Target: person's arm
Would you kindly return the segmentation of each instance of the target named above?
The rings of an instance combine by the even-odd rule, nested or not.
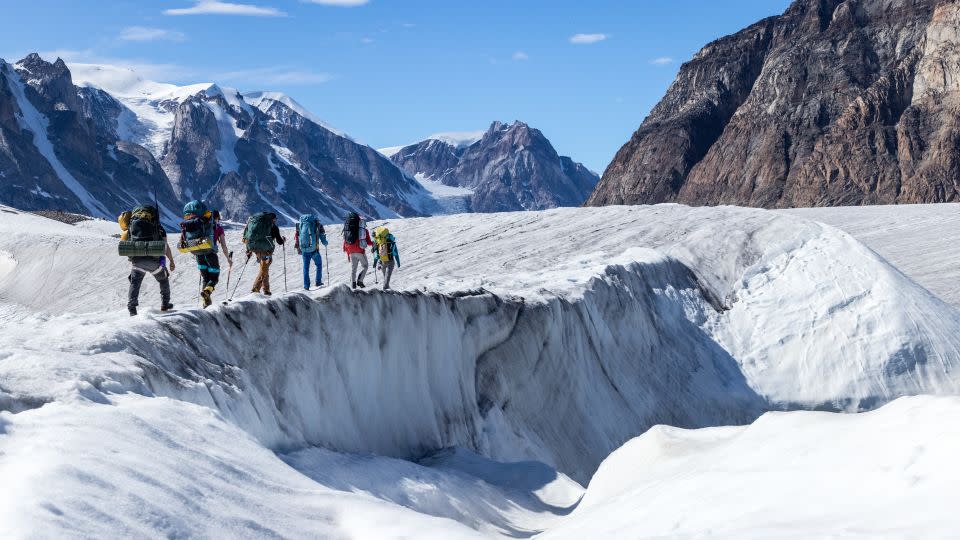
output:
[[[169,262],[170,272],[173,272],[175,270],[176,266],[171,249],[165,238],[165,255]]]
[[[271,232],[274,239],[278,244],[283,245],[285,242],[285,238],[281,235],[279,227],[275,224],[274,224]]]
[[[394,239],[392,243],[392,250],[394,259],[396,262],[397,269],[398,268],[400,267],[400,262],[399,253],[395,239]]]
[[[318,237],[322,245],[326,246],[328,245],[328,241],[326,237],[325,230],[322,225],[318,223]]]
[[[294,248],[297,253],[300,254],[301,252],[299,241],[300,231],[299,232],[300,225],[299,223],[295,225],[295,232],[294,236],[295,240]]]
[[[219,244],[228,261],[228,265],[232,266],[233,262],[231,253],[227,245],[225,236],[225,232],[221,227],[217,226],[218,230],[218,236],[217,236]]]

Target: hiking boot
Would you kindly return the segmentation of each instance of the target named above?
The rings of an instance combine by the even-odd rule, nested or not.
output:
[[[269,291],[264,291],[262,294],[265,296],[272,296],[272,293]]]
[[[132,317],[137,315],[138,314],[137,309],[136,307],[128,307],[128,311],[130,316]]]
[[[362,281],[358,281],[356,286],[360,288],[365,288],[365,286],[363,282]]]
[[[171,303],[166,303],[161,306],[160,311],[163,312],[168,312],[173,310],[175,306]]]
[[[384,285],[383,288],[383,290],[389,290],[392,288],[388,285]]]
[[[323,282],[319,282],[315,284],[315,287],[323,287],[324,285],[324,283]]]
[[[201,294],[202,303],[204,309],[208,307],[213,303],[211,297],[213,292],[213,288],[208,286],[208,287],[204,288]]]
[[[352,282],[351,288],[354,289],[358,288],[357,287],[357,282]]]

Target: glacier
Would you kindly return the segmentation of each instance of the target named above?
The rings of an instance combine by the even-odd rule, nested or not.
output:
[[[844,231],[791,215],[761,210],[662,205],[392,220],[385,223],[397,237],[404,265],[394,277],[395,291],[352,291],[343,285],[267,299],[239,294],[235,302],[195,311],[197,272],[190,258],[178,256],[173,286],[178,313],[122,314],[126,272],[107,221],[69,226],[6,208],[0,215],[0,473],[31,495],[1,502],[0,530],[17,537],[32,526],[52,536],[211,534],[219,530],[251,536],[455,536],[558,534],[581,520],[607,457],[638,435],[670,429],[742,425],[797,409],[848,412],[873,410],[906,395],[956,395],[960,313]],[[327,282],[344,283],[349,268],[335,252]],[[282,251],[273,270],[274,291],[282,287]],[[298,283],[299,259],[291,255],[286,264]],[[147,283],[140,302],[146,307],[157,290]],[[254,273],[247,268],[239,290],[248,289]],[[339,226],[326,228],[335,246]],[[119,507],[100,503],[107,492]],[[229,232],[230,245],[238,245],[238,231]]]

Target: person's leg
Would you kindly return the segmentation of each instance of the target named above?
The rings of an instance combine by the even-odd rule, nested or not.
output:
[[[384,277],[384,282],[383,289],[386,290],[390,289],[390,280],[395,266],[395,262],[391,260],[391,261],[382,264],[383,271]]]
[[[364,278],[366,275],[369,267],[369,263],[367,257],[365,253],[357,254],[361,268],[362,268],[357,279],[358,284],[363,284]]]
[[[270,268],[273,259],[271,254],[266,254],[261,263],[261,271],[263,275],[262,283],[263,285],[263,292],[266,296],[271,294],[270,277]]]
[[[199,255],[195,255],[195,259],[197,264],[197,267],[201,276],[201,289],[207,285],[209,281],[209,271],[205,254],[201,254]]]
[[[217,253],[210,253],[205,256],[205,260],[206,262],[208,275],[206,278],[205,284],[212,289],[216,287],[219,281],[220,273],[220,265],[219,258]]]
[[[263,254],[260,252],[255,252],[256,261],[258,265],[258,272],[254,281],[252,288],[252,292],[257,293],[262,289],[263,279],[264,273]]]
[[[152,274],[157,281],[159,285],[161,296],[161,310],[163,310],[170,306],[171,290],[169,280],[169,274],[166,268],[161,267],[152,273]]]
[[[358,268],[360,254],[354,253],[350,255],[351,273],[351,282],[353,287],[356,288],[357,276],[357,266]]]
[[[315,285],[319,287],[323,284],[323,265],[322,258],[318,249],[317,251],[313,252],[312,259],[316,267],[316,274]]]
[[[309,274],[311,257],[311,253],[303,252],[301,253],[303,272],[303,289],[308,290],[310,286],[310,278]]]
[[[138,300],[142,283],[145,273],[134,264],[131,264],[131,271],[128,277],[129,284],[128,293],[128,310],[132,313],[134,313],[138,305]]]

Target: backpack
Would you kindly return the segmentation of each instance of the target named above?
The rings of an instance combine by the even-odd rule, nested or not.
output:
[[[248,251],[260,251],[271,252],[276,248],[272,236],[272,229],[275,217],[272,214],[264,212],[253,214],[248,220],[243,237],[246,242]]]
[[[184,220],[181,224],[181,240],[177,250],[183,253],[191,253],[200,255],[217,252],[214,234],[214,226],[209,209],[202,201],[196,200],[190,202],[183,207]]]
[[[298,242],[301,252],[306,253],[316,251],[319,247],[319,235],[324,233],[323,228],[316,215],[311,214],[307,214],[300,217],[297,227]]]
[[[356,244],[360,238],[360,216],[355,212],[350,212],[346,217],[343,228],[343,233],[344,241],[348,244]]]
[[[393,258],[394,238],[386,227],[379,227],[375,230],[374,237],[374,241],[377,246],[377,253],[381,262],[385,263],[390,262]]]
[[[159,214],[155,206],[149,205],[139,205],[132,211],[128,226],[129,234],[129,240],[134,241],[157,241],[162,239],[162,235],[159,220]]]
[[[118,247],[119,256],[130,257],[161,257],[165,254],[166,248],[163,231],[159,222],[159,214],[156,207],[148,205],[139,205],[131,212],[125,212],[117,218],[122,230],[125,223],[127,229],[122,235]]]

